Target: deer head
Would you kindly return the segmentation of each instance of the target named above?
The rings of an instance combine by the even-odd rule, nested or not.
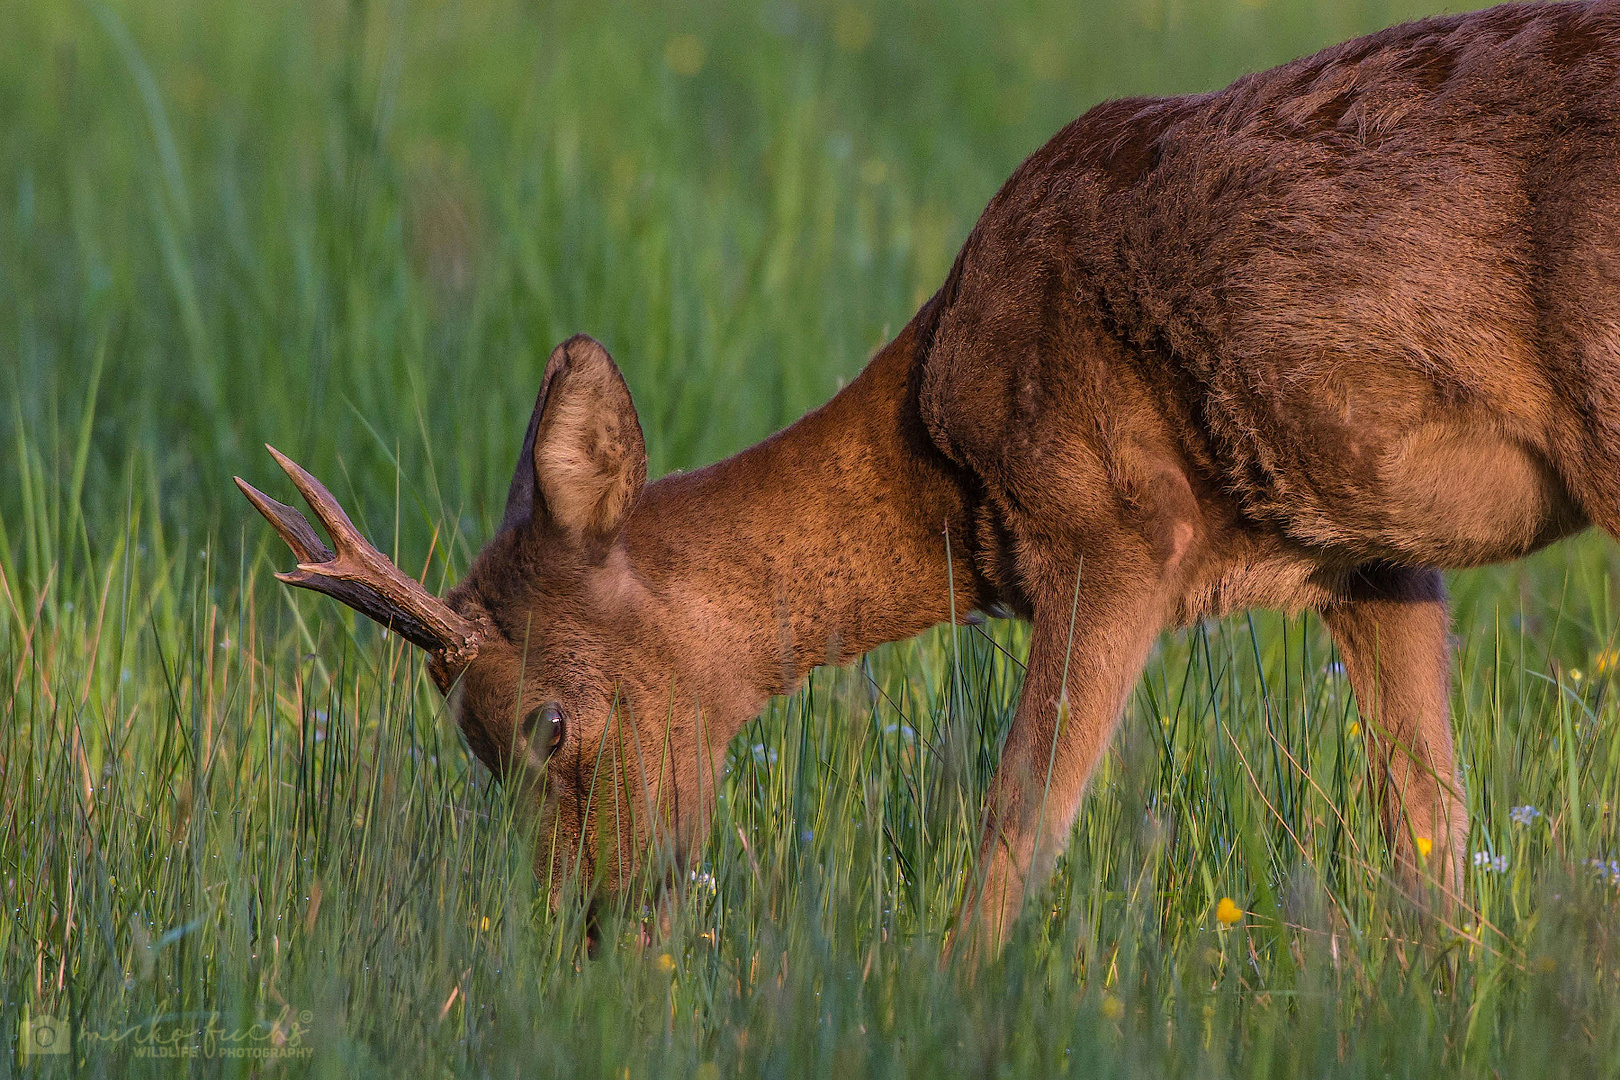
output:
[[[536,871],[557,895],[571,865],[609,890],[620,887],[664,826],[672,824],[681,786],[711,787],[691,753],[672,754],[672,739],[685,743],[683,722],[668,722],[672,702],[684,695],[670,645],[649,610],[649,593],[629,566],[622,541],[625,525],[643,489],[647,469],[644,439],[627,387],[606,349],[587,337],[576,337],[557,347],[549,359],[515,470],[500,527],[461,582],[440,599],[405,575],[361,535],[323,484],[284,455],[269,449],[331,536],[329,549],[301,515],[237,478],[237,485],[293,550],[299,565],[279,580],[334,597],[427,651],[429,670],[474,753],[499,779],[518,784],[542,815]]]
[[[439,599],[402,573],[364,539],[316,478],[272,450],[332,538],[330,550],[301,516],[238,479],[237,484],[292,548],[299,565],[279,579],[335,597],[428,651],[428,668],[475,755],[540,814],[536,874],[556,898],[571,879],[609,896],[632,884],[642,869],[657,887],[706,834],[727,744],[773,695],[788,692],[816,665],[847,660],[981,604],[983,585],[967,563],[951,566],[944,522],[961,551],[969,525],[955,475],[923,451],[910,396],[916,339],[909,325],[834,399],[777,435],[720,463],[646,484],[646,447],[627,385],[605,348],[587,337],[573,337],[551,353],[523,442],[501,522],[460,583]]]

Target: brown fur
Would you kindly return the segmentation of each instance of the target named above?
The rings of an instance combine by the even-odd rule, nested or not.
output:
[[[1155,638],[1162,630],[1253,605],[1319,610],[1340,647],[1374,741],[1388,835],[1402,864],[1458,888],[1465,832],[1448,720],[1447,616],[1438,570],[1519,557],[1593,522],[1620,533],[1620,5],[1604,2],[1510,6],[1396,27],[1195,97],[1107,102],[1071,124],[1021,165],[983,213],[941,290],[847,389],[790,428],[725,462],[646,485],[640,429],[614,364],[597,343],[576,337],[552,355],[503,526],[447,601],[469,621],[499,627],[464,670],[435,664],[476,754],[498,773],[543,779],[545,814],[560,841],[541,854],[543,874],[581,857],[603,887],[619,887],[655,844],[678,857],[703,835],[724,745],[771,695],[790,691],[807,672],[978,608],[1003,607],[1034,623],[1026,687],[987,803],[980,896],[985,942],[1001,941],[1028,885],[1042,883]],[[562,705],[567,732],[549,761],[524,750],[523,719],[548,700]]]

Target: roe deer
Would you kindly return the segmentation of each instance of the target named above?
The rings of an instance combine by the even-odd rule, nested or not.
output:
[[[236,481],[299,556],[284,581],[331,594],[422,646],[475,755],[499,776],[543,784],[540,811],[556,839],[536,856],[537,874],[575,865],[607,891],[620,887],[657,842],[679,857],[704,836],[725,745],[771,696],[788,692],[810,671],[977,609],[1001,608],[1033,623],[1025,687],[985,806],[974,940],[995,951],[1029,888],[1043,884],[1150,649],[1161,631],[1254,605],[1319,612],[1340,649],[1369,731],[1386,838],[1404,877],[1457,891],[1467,827],[1449,730],[1448,618],[1440,571],[1519,557],[1592,524],[1620,532],[1620,3],[1517,4],[1395,27],[1198,96],[1105,102],[1072,123],[1019,167],[982,213],[941,288],[847,388],[787,429],[721,463],[647,484],[644,441],[625,381],[604,347],[582,336],[559,345],[548,360],[498,531],[446,597],[436,599],[364,542],[320,483],[276,455],[331,533],[335,555],[297,513]]]

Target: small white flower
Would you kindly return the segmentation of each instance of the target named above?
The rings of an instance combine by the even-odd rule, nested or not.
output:
[[[1508,867],[1508,858],[1505,854],[1492,856],[1488,851],[1476,851],[1473,857],[1474,866],[1496,873],[1504,873]]]
[[[1541,816],[1541,811],[1533,805],[1525,805],[1511,807],[1509,816],[1513,823],[1523,826],[1528,826]]]

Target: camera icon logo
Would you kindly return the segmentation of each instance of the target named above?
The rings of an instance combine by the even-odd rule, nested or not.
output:
[[[21,1025],[19,1044],[20,1053],[25,1059],[35,1056],[66,1054],[71,1041],[67,1023],[49,1014],[35,1014]]]

